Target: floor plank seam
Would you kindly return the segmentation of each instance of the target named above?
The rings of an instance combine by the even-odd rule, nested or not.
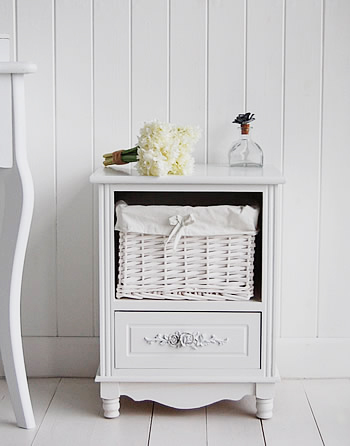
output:
[[[64,378],[59,378],[59,381],[58,381],[52,396],[47,407],[40,423],[37,428],[37,430],[32,441],[31,445],[33,446],[35,442],[36,438],[43,423],[46,417],[48,411],[55,396],[57,392],[58,388],[61,383],[63,379]]]
[[[260,419],[259,422],[260,420],[260,424],[262,432],[262,433],[264,444],[264,446],[268,446],[267,445],[264,429],[263,420]]]
[[[314,412],[310,401],[306,390],[304,384],[303,387],[309,406],[311,412],[315,423],[319,434],[322,442],[323,446],[326,446],[322,436],[321,430],[320,429]]]
[[[153,422],[154,410],[155,403],[153,401],[151,415],[150,420],[148,436],[147,442],[147,446],[151,445],[150,444],[151,433],[152,427]]]

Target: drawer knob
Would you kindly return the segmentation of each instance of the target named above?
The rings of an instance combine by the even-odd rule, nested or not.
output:
[[[177,331],[170,334],[156,334],[153,338],[149,338],[145,337],[144,340],[149,344],[157,343],[161,346],[166,345],[176,348],[189,347],[195,350],[200,347],[204,347],[213,344],[220,346],[228,342],[229,338],[221,339],[217,338],[216,335],[210,335],[208,336],[199,332],[183,332]]]

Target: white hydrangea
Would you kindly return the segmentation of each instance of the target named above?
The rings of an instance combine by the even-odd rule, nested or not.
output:
[[[138,161],[137,168],[140,174],[145,175],[160,176],[164,176],[168,174],[183,175],[187,175],[192,172],[194,164],[194,160],[191,155],[193,146],[198,140],[200,136],[200,129],[187,126],[179,126],[168,123],[164,123],[157,121],[145,123],[144,127],[140,129],[140,135],[138,138]]]

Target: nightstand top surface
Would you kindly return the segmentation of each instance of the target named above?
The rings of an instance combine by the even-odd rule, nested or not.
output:
[[[127,165],[123,166],[103,167],[98,168],[90,177],[90,182],[97,184],[182,184],[228,184],[262,185],[281,184],[285,182],[283,174],[275,167],[271,165],[267,165],[262,168],[242,168],[230,167],[226,165],[210,164],[211,165],[197,164],[196,163],[193,174],[186,176],[170,175],[162,177],[144,176],[139,175],[136,169]]]

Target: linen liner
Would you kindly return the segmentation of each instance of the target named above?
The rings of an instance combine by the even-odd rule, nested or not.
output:
[[[173,228],[169,221],[170,218],[178,215],[182,217],[192,215],[194,222],[182,227],[182,235],[191,236],[229,235],[242,234],[256,234],[259,209],[248,205],[240,206],[226,205],[210,206],[206,207],[202,206],[195,207],[191,206],[183,206],[127,205],[123,200],[116,203],[116,210],[117,222],[114,229],[127,233],[131,232],[143,234],[160,235],[169,235]]]

